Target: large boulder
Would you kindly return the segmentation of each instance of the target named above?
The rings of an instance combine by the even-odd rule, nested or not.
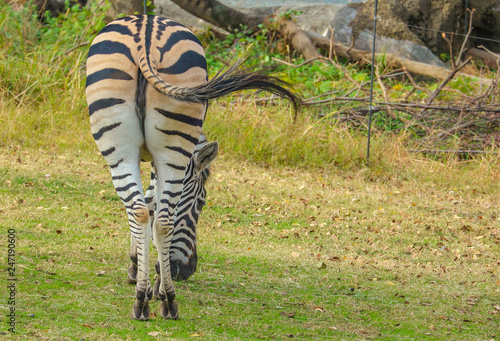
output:
[[[378,1],[378,15],[380,19],[377,26],[377,35],[404,41],[411,41],[417,44],[428,47],[434,54],[449,53],[449,46],[442,36],[442,32],[455,32],[461,34],[453,37],[454,50],[459,51],[464,39],[463,35],[467,32],[470,15],[466,9],[463,0],[408,0],[404,1],[394,0]],[[468,3],[474,10],[472,23],[474,28],[472,35],[500,40],[500,5],[497,0],[475,0]],[[366,30],[371,30],[373,19],[375,0],[369,0],[365,3],[352,6],[357,12],[355,19],[350,23],[353,28],[353,35],[356,39],[358,34]],[[499,44],[488,40],[471,38],[470,43],[476,45],[485,45],[498,52]],[[449,39],[451,34],[446,34]]]

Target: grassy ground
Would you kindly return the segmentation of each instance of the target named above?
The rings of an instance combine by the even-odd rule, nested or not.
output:
[[[110,183],[107,167],[95,151],[70,150],[64,153],[7,146],[0,156],[2,252],[6,253],[7,228],[16,229],[16,334],[7,333],[6,301],[1,304],[4,336],[15,339],[91,340],[186,339],[255,339],[262,338],[411,340],[415,339],[488,340],[500,338],[500,226],[498,170],[488,170],[485,162],[468,166],[415,160],[406,171],[386,177],[373,176],[367,168],[356,173],[325,170],[306,171],[302,169],[256,165],[223,153],[215,163],[208,191],[210,197],[199,224],[199,261],[197,273],[186,282],[176,283],[181,316],[180,321],[167,321],[155,316],[148,322],[131,321],[129,317],[134,297],[133,287],[126,284],[128,237],[126,217]],[[159,304],[152,304],[153,314],[157,314]],[[6,276],[2,276],[2,288],[6,288]]]

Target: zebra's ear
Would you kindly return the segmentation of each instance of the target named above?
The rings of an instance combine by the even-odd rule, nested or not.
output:
[[[196,158],[195,163],[196,169],[199,173],[200,172],[207,168],[210,164],[216,157],[217,156],[219,147],[218,146],[218,142],[214,141],[214,142],[207,143],[200,151],[197,155]]]

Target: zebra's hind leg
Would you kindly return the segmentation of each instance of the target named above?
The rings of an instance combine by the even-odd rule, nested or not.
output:
[[[158,289],[155,295],[161,302],[161,316],[168,319],[178,319],[178,310],[175,298],[175,291],[170,270],[170,246],[174,231],[175,216],[178,203],[182,194],[186,168],[201,134],[203,120],[206,109],[205,104],[180,102],[180,101],[167,101],[156,91],[147,91],[146,112],[144,124],[146,146],[153,158],[156,170],[157,179],[156,186],[156,203],[155,218],[152,225],[154,242],[157,251],[160,268],[160,275],[158,279]],[[206,77],[206,72],[195,71],[199,69],[194,67],[194,81],[202,83]],[[175,81],[181,77],[173,77]],[[176,85],[189,86],[181,83]]]
[[[146,192],[145,197],[145,202],[149,211],[150,220],[151,224],[154,220],[154,215],[156,204],[155,198],[156,196],[156,172],[153,164],[151,164],[151,177],[150,184]],[[130,284],[136,284],[137,282],[138,261],[137,258],[137,244],[132,234],[131,237],[131,245],[129,251],[129,255],[131,262],[128,268],[127,273],[127,282]],[[157,270],[158,275],[159,274],[159,270]]]
[[[149,278],[149,244],[151,236],[150,220],[149,211],[145,203],[140,176],[139,161],[138,159],[128,163],[125,159],[116,167],[111,170],[113,178],[113,182],[118,195],[125,205],[132,237],[132,257],[137,260],[136,287],[135,289],[136,299],[132,309],[132,318],[140,320],[148,320],[149,316],[149,301],[152,297],[152,290]]]

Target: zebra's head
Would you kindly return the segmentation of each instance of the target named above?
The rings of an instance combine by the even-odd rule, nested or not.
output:
[[[207,142],[206,137],[202,134],[186,169],[182,194],[178,206],[175,221],[174,233],[170,249],[170,266],[172,278],[176,280],[186,280],[195,272],[198,258],[196,247],[197,243],[196,228],[199,216],[202,209],[205,204],[206,194],[205,185],[210,173],[209,167],[212,161],[216,158],[218,151],[218,142]]]

